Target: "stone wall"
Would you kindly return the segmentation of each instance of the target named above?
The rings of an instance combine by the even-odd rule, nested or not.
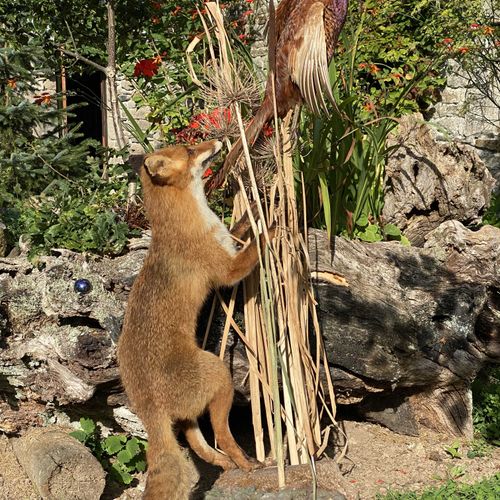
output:
[[[146,131],[151,123],[146,119],[151,109],[145,106],[139,108],[133,99],[134,95],[136,91],[133,85],[125,75],[118,73],[117,78],[117,91],[118,97],[121,102],[127,109],[137,122],[142,131]],[[120,112],[124,125],[124,133],[127,146],[128,145],[130,154],[141,154],[145,152],[140,144],[129,130],[130,124],[120,105]],[[108,146],[112,148],[118,148],[111,112],[107,111],[106,122],[108,137]],[[159,134],[155,134],[152,140],[154,147],[161,147],[161,141]],[[109,89],[107,89],[107,95],[110,95]]]
[[[454,140],[472,146],[490,170],[497,181],[497,190],[500,184],[500,108],[478,90],[471,79],[456,61],[451,60],[447,67],[447,84],[441,94],[441,101],[434,106],[432,118],[428,120],[434,131],[435,138],[439,141],[446,141]],[[496,93],[496,102],[500,102],[500,89],[493,86],[490,90]]]

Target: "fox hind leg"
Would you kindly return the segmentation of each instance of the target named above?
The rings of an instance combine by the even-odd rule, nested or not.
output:
[[[187,441],[192,450],[201,458],[207,462],[220,467],[226,470],[236,469],[236,465],[229,457],[217,451],[207,443],[198,425],[197,421],[185,421],[182,425],[185,435]]]
[[[232,405],[234,389],[228,371],[227,375],[228,379],[220,386],[209,405],[209,412],[212,426],[218,445],[231,459],[240,468],[246,471],[250,471],[263,465],[259,462],[248,457],[236,442],[230,430],[228,420],[230,410]]]

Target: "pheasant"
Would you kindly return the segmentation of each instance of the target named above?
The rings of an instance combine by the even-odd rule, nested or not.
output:
[[[270,50],[270,67],[275,66],[274,80],[277,111],[278,116],[282,118],[296,105],[305,102],[314,114],[328,113],[325,97],[334,102],[328,75],[328,66],[347,16],[348,0],[282,0],[276,10],[274,27],[276,44],[274,55]],[[260,107],[246,128],[246,138],[249,145],[254,143],[264,125],[274,114],[272,80],[268,78],[264,99]],[[242,143],[240,138],[228,154],[222,168],[208,182],[206,186],[207,193],[222,184],[226,175],[239,158],[242,148]]]

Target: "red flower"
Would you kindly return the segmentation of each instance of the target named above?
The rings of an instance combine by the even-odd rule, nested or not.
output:
[[[457,49],[459,53],[464,54],[468,52],[469,50],[469,48],[467,47],[461,47]]]
[[[241,15],[244,17],[246,17],[252,14],[253,14],[253,9],[252,11],[251,9],[246,11]]]
[[[178,5],[177,5],[174,10],[173,10],[171,14],[173,15],[171,16],[176,16],[182,9],[182,7]]]
[[[162,6],[163,5],[159,2],[151,2],[153,9],[157,10],[161,10]]]
[[[262,130],[265,137],[269,137],[273,135],[274,131],[273,127],[269,124],[267,123],[263,126]]]
[[[158,24],[160,23],[160,19],[156,16],[154,16],[151,18],[151,22],[154,24]]]
[[[451,38],[444,38],[442,41],[443,44],[447,45],[451,45],[453,43],[453,39]]]
[[[363,105],[363,109],[369,113],[371,113],[375,111],[375,107],[374,103],[370,100],[369,100]]]
[[[476,23],[474,23],[470,25],[470,29],[475,30],[480,28],[481,27],[480,24]]]
[[[206,178],[213,174],[213,170],[211,168],[207,168],[207,169],[204,173],[202,177],[202,178]]]
[[[137,62],[134,69],[134,77],[138,77],[143,76],[148,78],[152,77],[158,73],[158,69],[159,63],[154,59],[144,59]]]

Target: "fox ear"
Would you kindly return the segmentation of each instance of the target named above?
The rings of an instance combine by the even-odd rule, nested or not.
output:
[[[144,161],[144,165],[148,172],[152,178],[166,182],[173,172],[173,163],[171,159],[163,155],[152,154],[154,155],[146,157]]]

